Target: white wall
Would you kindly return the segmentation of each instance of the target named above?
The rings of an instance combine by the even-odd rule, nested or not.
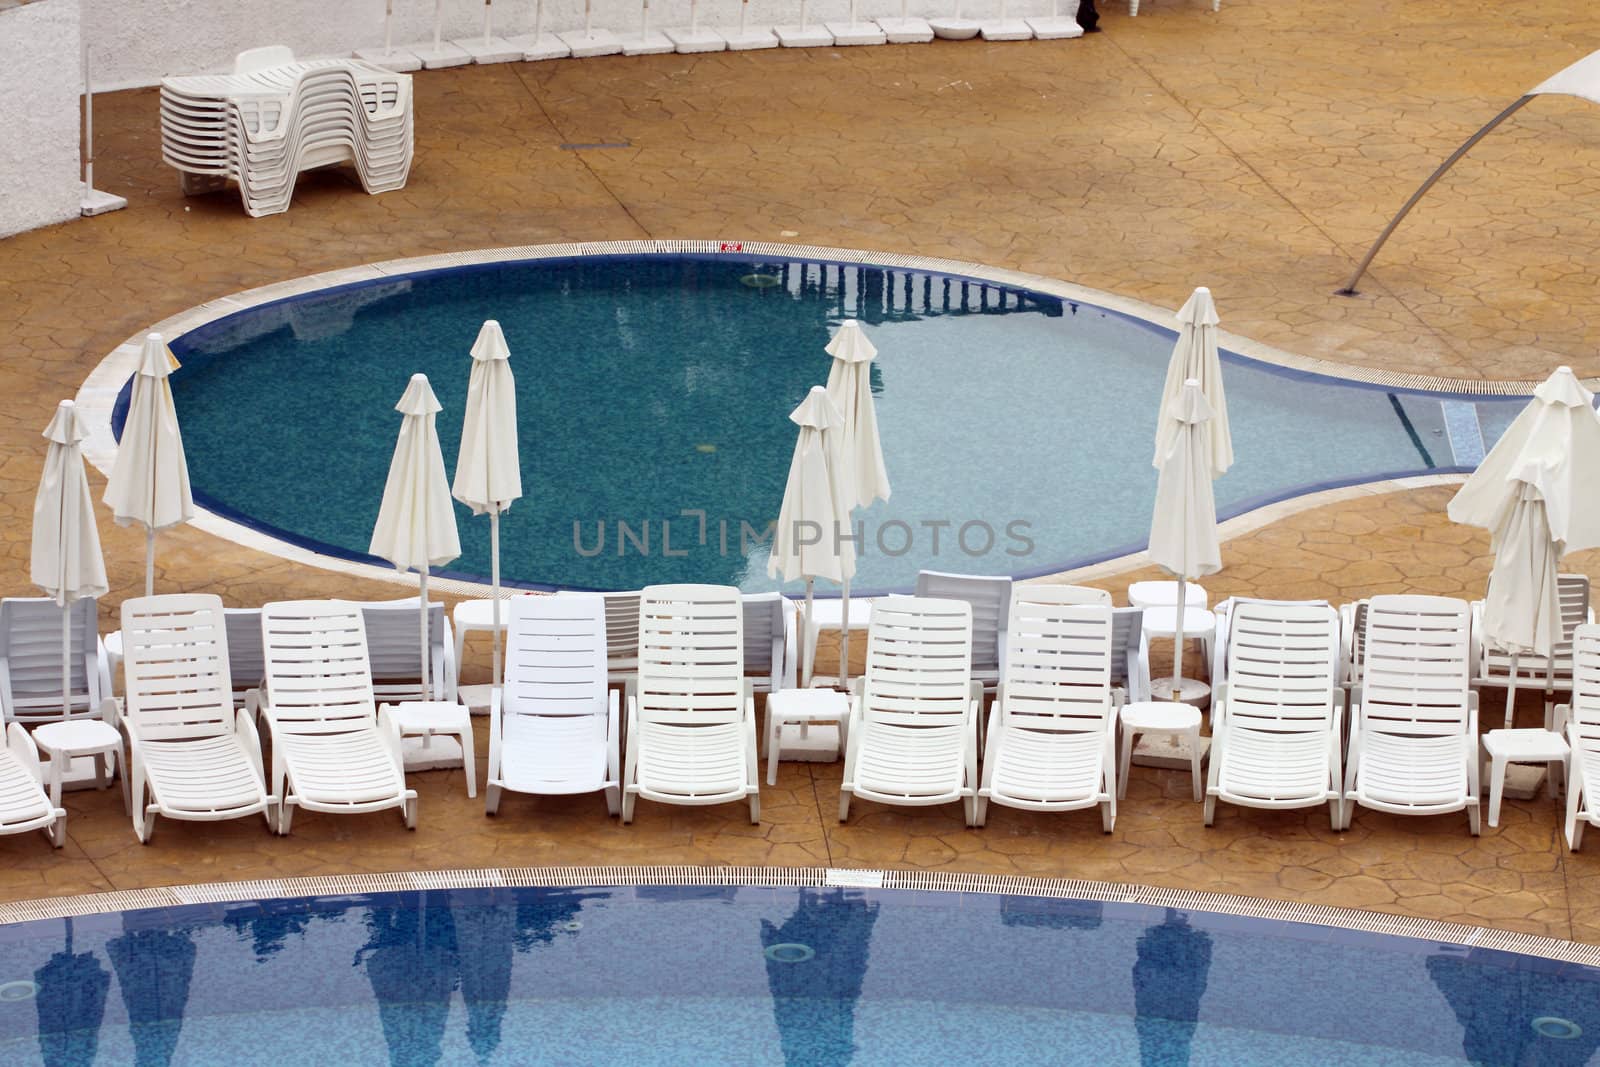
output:
[[[96,90],[152,85],[166,75],[217,71],[229,68],[235,53],[268,44],[286,44],[302,57],[349,55],[354,49],[382,44],[385,0],[85,0],[85,32],[90,34]],[[393,0],[395,44],[431,40],[436,0]],[[445,39],[481,34],[484,7],[481,0],[442,0]],[[593,0],[593,25],[620,33],[638,30],[642,0]],[[495,33],[506,36],[532,32],[535,0],[494,0]],[[750,0],[746,15],[750,26],[796,22],[801,0]],[[582,27],[584,0],[544,0],[544,27],[548,32]],[[650,0],[651,27],[657,30],[689,24],[689,0]],[[708,27],[737,25],[739,0],[698,0],[699,23]],[[846,18],[850,0],[807,0],[808,21]],[[858,0],[858,18],[899,14],[901,0]],[[909,0],[912,14],[952,14],[958,0]],[[1014,16],[1049,12],[1051,0],[1011,0],[1007,11]],[[1000,0],[961,0],[963,15],[974,18],[998,12]]]
[[[80,214],[81,188],[79,171],[80,71],[79,0],[43,0],[0,11],[0,237],[72,218]]]

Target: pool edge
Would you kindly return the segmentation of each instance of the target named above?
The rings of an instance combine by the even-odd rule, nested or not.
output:
[[[88,915],[196,905],[381,893],[484,888],[675,886],[853,888],[977,893],[1136,904],[1316,926],[1486,949],[1600,968],[1600,945],[1498,929],[1361,909],[1211,892],[1076,879],[917,870],[732,866],[642,865],[457,869],[216,882],[66,896],[0,903],[0,926]]]

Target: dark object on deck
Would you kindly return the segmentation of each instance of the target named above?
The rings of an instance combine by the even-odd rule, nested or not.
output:
[[[1098,25],[1099,16],[1095,6],[1095,0],[1080,0],[1076,18],[1078,23],[1086,33],[1099,32]]]

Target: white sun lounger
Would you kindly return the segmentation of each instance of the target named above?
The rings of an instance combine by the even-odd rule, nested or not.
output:
[[[1570,747],[1565,834],[1570,850],[1580,849],[1586,825],[1600,826],[1600,625],[1586,624],[1576,629],[1573,638],[1573,676],[1571,702],[1556,708],[1557,721],[1564,723],[1564,732]]]
[[[966,601],[893,595],[874,601],[868,635],[866,670],[852,703],[840,803],[840,822],[847,821],[852,796],[895,805],[932,805],[961,801],[968,825],[976,825],[978,699],[972,694],[972,608]]]
[[[1559,574],[1557,582],[1561,611],[1561,638],[1556,642],[1551,658],[1528,653],[1513,657],[1505,651],[1488,646],[1482,637],[1481,624],[1484,601],[1472,602],[1473,648],[1472,682],[1473,688],[1496,687],[1509,690],[1513,678],[1512,667],[1515,663],[1515,683],[1520,695],[1531,691],[1544,695],[1545,706],[1544,729],[1553,729],[1554,691],[1570,689],[1573,669],[1572,638],[1576,628],[1592,621],[1590,580],[1585,574]],[[1514,707],[1506,708],[1505,728],[1513,728]]]
[[[295,807],[332,814],[363,813],[399,807],[408,828],[416,827],[417,793],[405,785],[400,733],[389,714],[376,712],[361,606],[337,600],[268,603],[261,612],[266,678],[262,709],[272,742],[272,787],[281,804],[277,832],[289,834]]]
[[[736,588],[704,585],[649,586],[641,592],[638,693],[629,697],[622,820],[630,823],[637,797],[670,804],[703,805],[749,800],[751,823],[759,823],[757,737],[753,697],[743,671],[743,604]]]
[[[581,593],[562,590],[558,596],[597,596],[603,601],[605,610],[608,682],[623,685],[626,693],[632,695],[636,690],[639,661],[639,621],[640,593],[636,591]]]
[[[213,821],[262,814],[274,828],[278,801],[266,789],[259,736],[252,715],[233,706],[222,602],[215,595],[179,594],[130,599],[123,603],[121,615],[124,644],[125,708],[122,720],[130,741],[132,823],[141,842],[149,843],[156,815],[182,820]]]
[[[1325,602],[1280,602],[1233,599],[1228,616],[1227,644],[1218,654],[1227,656],[1227,679],[1214,693],[1211,754],[1204,813],[1205,825],[1212,825],[1218,799],[1246,807],[1270,809],[1302,808],[1329,802],[1332,828],[1341,828],[1341,725],[1343,693],[1338,686],[1339,624],[1337,612]]]
[[[1470,608],[1464,600],[1432,596],[1383,595],[1370,599],[1366,616],[1365,661],[1362,683],[1352,692],[1353,707],[1342,826],[1348,829],[1356,805],[1397,814],[1437,814],[1467,810],[1471,833],[1480,831],[1478,714],[1476,695],[1469,690]]]
[[[91,598],[76,600],[67,611],[70,634],[70,655],[67,699],[70,711],[63,715],[62,609],[52,598],[6,598],[0,601],[0,705],[6,721],[34,725],[76,718],[101,717],[111,721],[115,716],[114,705],[107,705],[112,690],[108,660],[97,630],[97,602]]]
[[[491,703],[489,730],[489,758],[485,804],[487,815],[497,813],[502,790],[531,794],[566,795],[604,791],[608,812],[618,814],[620,803],[619,746],[620,726],[618,700],[607,679],[606,603],[599,595],[512,597],[507,626],[504,684]]]
[[[6,745],[0,749],[0,835],[12,835],[34,830],[42,830],[55,848],[61,848],[65,842],[65,810],[52,804],[44,789],[38,751],[32,739],[20,723],[12,722],[6,726]]]
[[[982,781],[976,804],[976,825],[984,826],[988,802],[1026,810],[1068,811],[1101,806],[1103,831],[1112,832],[1116,814],[1116,703],[1111,685],[1113,618],[1109,603],[1085,604],[1070,586],[1017,585],[1011,597],[1004,671],[990,721]]]

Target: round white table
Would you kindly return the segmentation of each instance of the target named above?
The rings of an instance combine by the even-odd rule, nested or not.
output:
[[[1202,704],[1210,695],[1210,686],[1206,682],[1182,676],[1181,649],[1175,658],[1174,671],[1179,676],[1175,684],[1173,677],[1152,679],[1151,694],[1163,700],[1171,699],[1174,687],[1180,692],[1177,698],[1181,703]],[[1201,641],[1205,664],[1210,667],[1217,624],[1215,614],[1208,610],[1191,606],[1183,610],[1183,635],[1186,641],[1191,638]],[[1178,611],[1174,605],[1146,607],[1143,613],[1143,629],[1148,642],[1162,639],[1173,640],[1177,637]]]
[[[792,727],[790,750],[798,749],[809,760],[836,759],[844,750],[849,712],[849,699],[846,694],[827,688],[809,689],[783,689],[769,695],[766,702],[767,740],[767,783],[774,786],[777,782],[777,766],[784,750],[784,727]],[[818,745],[809,735],[809,728],[814,724],[837,725],[837,744],[830,740]]]
[[[1174,581],[1152,581],[1133,582],[1128,588],[1127,593],[1130,605],[1143,608],[1176,606],[1178,583]],[[1209,606],[1208,594],[1202,586],[1189,581],[1185,586],[1184,599],[1186,606],[1204,608]]]
[[[123,740],[119,730],[100,719],[76,719],[66,721],[45,723],[36,728],[32,736],[37,746],[49,756],[48,786],[52,804],[60,808],[64,774],[70,761],[79,757],[92,757],[94,761],[96,788],[107,788],[106,765],[109,758],[112,773],[121,777],[125,811],[130,807],[126,769],[123,765]]]
[[[1119,711],[1122,746],[1119,770],[1118,797],[1125,796],[1135,737],[1140,734],[1182,735],[1188,739],[1194,801],[1202,800],[1201,750],[1199,731],[1201,716],[1197,709],[1186,704],[1156,701],[1125,704]]]

